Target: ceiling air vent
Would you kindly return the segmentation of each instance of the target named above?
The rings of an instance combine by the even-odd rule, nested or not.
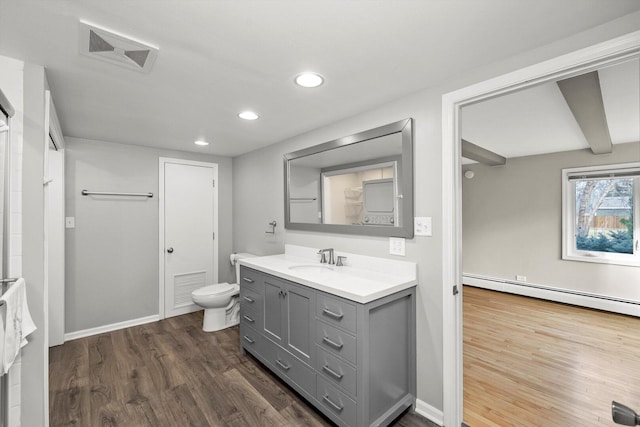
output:
[[[80,21],[80,53],[90,57],[143,72],[149,72],[157,56],[158,48],[142,42],[131,39],[102,28]]]

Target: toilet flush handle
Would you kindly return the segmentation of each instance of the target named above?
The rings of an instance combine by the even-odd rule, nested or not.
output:
[[[171,247],[167,249],[167,253],[171,253],[169,254],[173,253],[174,249]]]

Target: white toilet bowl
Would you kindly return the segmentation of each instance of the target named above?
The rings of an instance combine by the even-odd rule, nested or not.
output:
[[[223,283],[205,286],[192,292],[192,299],[194,303],[204,308],[204,313],[203,330],[207,332],[216,331],[239,324],[239,286],[237,283],[231,284]],[[240,266],[237,261],[244,258],[251,258],[257,256],[249,253],[230,254],[230,263],[235,266],[236,282],[239,280],[239,274]]]
[[[194,303],[204,308],[204,313],[203,330],[208,332],[220,330],[234,325],[238,323],[237,310],[234,310],[239,292],[239,286],[236,284],[222,283],[206,286],[198,289],[192,292],[192,298]]]

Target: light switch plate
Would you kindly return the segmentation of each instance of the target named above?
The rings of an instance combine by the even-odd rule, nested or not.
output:
[[[389,240],[389,251],[391,255],[405,256],[405,240],[404,238],[400,238],[390,237]]]
[[[432,217],[414,217],[414,234],[417,236],[432,236]]]
[[[75,228],[75,217],[66,217],[65,220],[65,227],[68,228]]]

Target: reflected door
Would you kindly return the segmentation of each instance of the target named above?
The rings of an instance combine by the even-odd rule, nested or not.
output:
[[[7,181],[8,151],[8,137],[9,133],[8,120],[7,116],[0,112],[0,261],[0,278],[6,277],[8,262],[6,258],[7,252],[7,219],[8,213],[6,212],[8,204],[7,200],[8,196],[8,192],[6,188]]]

